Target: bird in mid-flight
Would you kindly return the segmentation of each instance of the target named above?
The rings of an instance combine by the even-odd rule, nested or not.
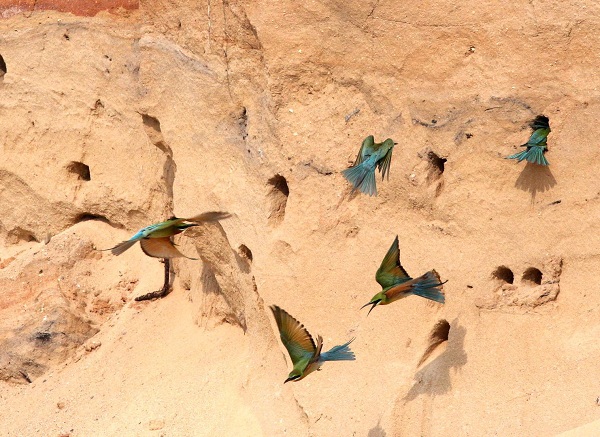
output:
[[[286,348],[293,364],[293,368],[284,382],[301,380],[313,371],[318,370],[322,363],[326,361],[355,360],[355,355],[350,349],[349,344],[355,339],[352,339],[345,344],[336,346],[326,352],[321,352],[323,341],[321,335],[317,336],[317,342],[316,345],[312,337],[300,322],[299,322],[284,310],[274,305],[270,307],[275,318],[280,334],[281,341]]]
[[[388,138],[382,143],[375,143],[373,135],[369,135],[363,142],[353,166],[343,171],[342,174],[353,186],[352,192],[358,189],[362,192],[371,196],[377,194],[375,178],[375,167],[382,173],[382,180],[387,176],[389,181],[389,172],[393,149],[396,144],[393,140]]]
[[[124,241],[109,249],[113,255],[120,255],[139,241],[142,250],[147,256],[158,258],[163,258],[165,265],[165,279],[163,289],[136,298],[137,301],[163,297],[169,292],[170,284],[170,258],[183,257],[191,259],[197,259],[188,257],[180,252],[175,246],[172,240],[173,236],[178,234],[190,227],[196,226],[204,222],[212,222],[222,220],[230,217],[231,215],[225,212],[207,212],[190,218],[181,218],[173,217],[163,222],[154,224],[146,227],[140,230],[128,240]]]
[[[549,124],[549,118],[543,115],[539,115],[531,122],[530,126],[533,132],[527,142],[520,147],[526,147],[526,150],[506,157],[506,159],[517,159],[519,163],[523,160],[540,165],[548,166],[549,164],[544,155],[548,149],[547,144],[547,137],[551,130]]]
[[[448,281],[441,282],[439,275],[434,269],[417,278],[412,279],[400,263],[398,235],[385,256],[379,268],[376,273],[376,280],[382,287],[382,291],[378,293],[366,304],[361,309],[372,304],[369,314],[376,305],[386,305],[411,295],[416,295],[440,303],[445,303],[445,297],[442,291],[442,285]]]

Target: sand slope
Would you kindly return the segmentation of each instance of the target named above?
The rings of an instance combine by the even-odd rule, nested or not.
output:
[[[417,5],[394,2],[227,2],[203,4],[182,0],[133,3],[91,17],[37,8],[15,9],[14,2],[1,2],[0,51],[8,69],[0,82],[0,287],[0,429],[2,435],[331,436],[553,435],[573,430],[574,435],[591,435],[597,420],[600,297],[595,279],[600,269],[600,201],[595,124],[600,115],[597,68],[599,7],[595,2],[515,2],[499,8],[478,3],[428,2]],[[202,260],[177,260],[173,293],[160,301],[137,303],[132,298],[160,287],[163,266],[134,247],[119,257],[94,250],[111,247],[144,226],[174,215],[184,217],[211,210],[230,211],[234,216],[218,225],[205,225],[176,238],[181,251]],[[300,383],[282,385],[291,367],[267,306],[279,305],[324,339],[326,348],[354,338],[355,362],[328,363]],[[404,268],[415,277],[435,267],[447,284],[444,307],[415,297],[366,313],[357,310],[379,290],[373,274],[397,234]],[[340,172],[352,163],[365,135],[396,140],[389,181],[378,180],[378,197],[352,195]],[[541,112],[550,118],[548,169],[504,160],[529,138],[528,121]]]

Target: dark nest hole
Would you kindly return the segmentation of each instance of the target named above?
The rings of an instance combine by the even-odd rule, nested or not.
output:
[[[512,271],[508,268],[505,266],[499,266],[493,273],[492,275],[493,277],[502,281],[506,283],[513,284],[514,280],[514,275]]]
[[[268,180],[268,182],[272,187],[271,192],[278,192],[287,198],[289,195],[289,190],[287,182],[285,178],[278,174]]]
[[[79,180],[90,181],[91,179],[90,169],[89,166],[81,162],[72,161],[67,167],[67,170],[77,176]]]
[[[436,169],[437,173],[441,175],[444,171],[447,160],[446,158],[441,157],[434,152],[433,151],[429,151],[427,155],[427,159],[434,169]]]
[[[7,67],[5,61],[2,56],[1,54],[0,56],[0,76],[2,76],[7,73]]]
[[[538,285],[541,285],[542,279],[542,272],[538,269],[534,267],[529,267],[531,268],[526,269],[524,273],[523,272],[522,280],[524,281],[528,281],[534,283]]]
[[[239,254],[250,261],[251,263],[253,260],[253,256],[252,252],[246,245],[242,244],[241,244],[238,249]]]
[[[144,113],[142,113],[142,120],[144,125],[156,131],[157,132],[161,132],[160,122],[157,118]]]
[[[73,223],[77,223],[87,221],[93,220],[97,221],[101,221],[105,223],[110,224],[110,222],[105,216],[96,214],[86,213],[80,213],[82,214],[78,214],[73,220]]]
[[[427,348],[423,354],[418,364],[420,366],[433,352],[439,345],[449,340],[450,325],[448,321],[444,319],[440,319],[435,325],[430,333],[429,344]]]

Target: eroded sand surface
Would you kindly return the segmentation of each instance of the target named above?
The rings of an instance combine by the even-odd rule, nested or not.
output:
[[[99,12],[66,2],[1,2],[0,51],[8,70],[0,81],[0,431],[1,436],[370,436],[593,435],[599,433],[600,293],[600,194],[598,161],[600,7],[597,2],[504,2],[502,6],[463,2],[261,1],[179,1],[101,1]],[[111,247],[142,227],[174,215],[184,217],[210,210],[230,211],[234,216],[220,224],[204,225],[176,238],[180,251],[203,260],[176,260],[173,292],[162,300],[137,303],[132,299],[162,285],[163,266],[134,247],[119,257],[95,250]],[[354,337],[355,362],[328,363],[301,382],[282,385],[291,367],[268,307],[273,303],[287,310],[330,347]],[[379,290],[373,274],[397,234],[404,267],[415,277],[435,267],[446,283],[444,307],[414,296],[367,314],[357,310]],[[378,181],[378,197],[352,195],[340,172],[352,163],[365,135],[396,140],[389,181]],[[504,159],[529,137],[528,121],[539,113],[550,117],[548,169]]]

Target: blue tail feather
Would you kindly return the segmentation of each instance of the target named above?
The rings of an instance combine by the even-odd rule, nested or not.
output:
[[[320,358],[321,361],[330,361],[351,360],[355,360],[355,354],[350,349],[349,344],[355,339],[353,338],[342,345],[335,346],[327,352],[321,353]]]
[[[549,163],[545,157],[544,152],[545,148],[538,146],[531,146],[526,150],[506,157],[506,159],[517,159],[519,163],[523,160],[533,163],[541,165],[549,165]]]
[[[414,294],[439,303],[445,303],[445,297],[440,288],[444,284],[435,270],[428,272],[419,278],[417,282],[413,285],[412,291]]]
[[[364,161],[360,164],[342,171],[343,176],[354,186],[353,191],[357,189],[366,194],[372,196],[377,194],[375,178],[375,166],[368,161]]]

